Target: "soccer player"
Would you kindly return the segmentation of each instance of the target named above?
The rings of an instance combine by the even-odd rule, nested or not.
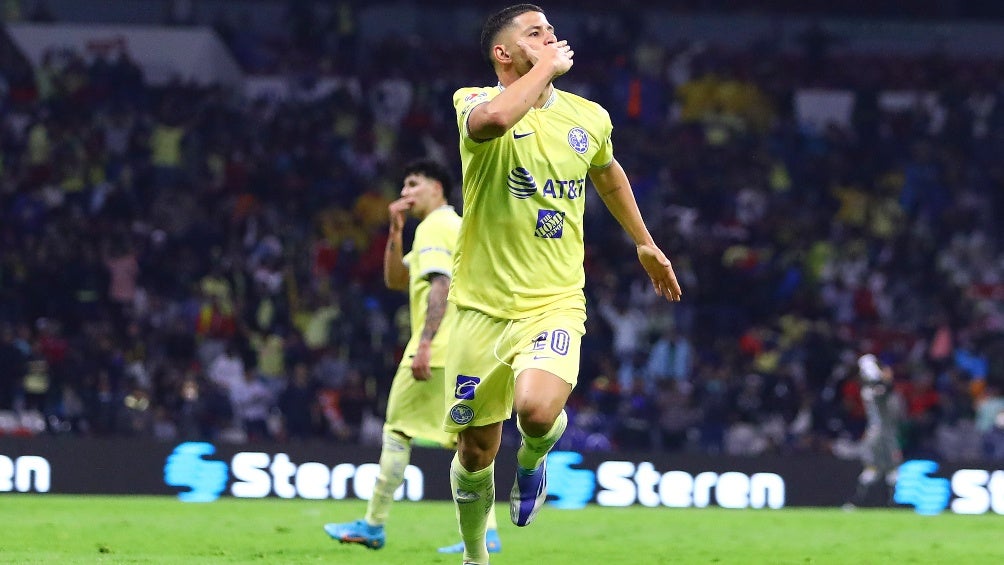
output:
[[[886,489],[895,485],[897,469],[902,462],[902,456],[897,436],[899,423],[903,410],[901,399],[892,387],[893,374],[891,368],[881,366],[874,355],[868,354],[859,357],[858,364],[861,382],[861,396],[867,417],[867,427],[860,445],[860,458],[864,468],[858,477],[856,491],[844,508],[850,510],[865,503],[873,486],[884,481]]]
[[[670,262],[655,244],[644,223],[625,172],[613,156],[610,117],[602,107],[576,95],[555,89],[551,82],[573,67],[573,52],[566,41],[559,41],[541,8],[524,3],[506,8],[488,18],[481,33],[481,49],[497,73],[497,86],[461,88],[454,95],[463,170],[464,221],[461,226],[449,298],[458,308],[453,341],[447,350],[446,377],[453,401],[443,427],[458,434],[458,452],[451,465],[451,483],[467,564],[487,564],[486,516],[494,500],[494,460],[500,445],[502,424],[515,410],[522,443],[517,453],[517,477],[510,494],[510,517],[517,526],[529,525],[546,499],[546,454],[562,435],[568,421],[563,407],[577,379],[585,317],[583,224],[587,175],[603,202],[637,246],[635,251],[656,292],[670,301],[680,301],[681,290]]]
[[[461,219],[447,200],[452,187],[451,175],[443,166],[433,160],[421,159],[406,165],[401,197],[389,205],[390,220],[389,235],[384,257],[384,275],[386,286],[396,290],[408,290],[412,333],[393,381],[388,401],[378,478],[364,518],[353,522],[325,524],[324,529],[333,538],[343,543],[359,543],[371,549],[379,549],[385,545],[384,525],[387,519],[395,490],[402,484],[413,441],[455,449],[457,434],[444,431],[442,425],[447,404],[444,373],[445,353],[455,315],[455,308],[447,302],[453,258]],[[410,252],[403,256],[402,238],[405,216],[408,212],[420,220]],[[488,513],[488,549],[492,552],[500,551],[501,545],[497,532],[493,506]],[[440,549],[443,553],[458,553],[464,550],[460,543]]]

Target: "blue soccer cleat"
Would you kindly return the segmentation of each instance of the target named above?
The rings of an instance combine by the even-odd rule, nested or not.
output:
[[[512,522],[517,526],[522,527],[530,524],[546,500],[547,496],[546,461],[546,457],[536,470],[525,470],[517,466],[516,478],[510,494],[510,513]]]
[[[330,537],[343,543],[354,543],[366,546],[367,548],[376,550],[382,548],[385,544],[385,536],[383,526],[371,526],[364,520],[357,520],[357,521],[346,523],[330,523],[324,525],[324,530]]]
[[[501,542],[497,530],[493,529],[486,530],[486,545],[489,553],[497,553],[501,552]],[[455,554],[463,553],[465,546],[462,541],[453,545],[442,547],[438,549],[438,553]]]

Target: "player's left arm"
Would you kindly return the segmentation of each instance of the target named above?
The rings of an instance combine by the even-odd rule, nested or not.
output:
[[[414,378],[421,381],[427,381],[431,376],[431,344],[441,325],[447,309],[447,299],[450,283],[450,277],[441,273],[430,273],[429,278],[430,288],[429,290],[425,320],[417,350],[412,361],[412,370]]]
[[[605,167],[592,166],[589,170],[589,176],[602,200],[608,209],[635,243],[639,260],[651,280],[656,293],[670,301],[679,301],[683,294],[670,261],[655,243],[643,220],[627,176],[620,164],[615,159]]]

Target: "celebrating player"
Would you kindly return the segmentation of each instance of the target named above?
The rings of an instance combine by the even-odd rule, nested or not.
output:
[[[541,8],[522,4],[506,8],[488,18],[481,33],[481,47],[499,77],[497,86],[458,89],[455,95],[463,170],[464,221],[461,226],[449,298],[458,308],[451,346],[447,349],[446,376],[453,402],[443,426],[449,431],[459,433],[457,454],[451,465],[451,485],[464,544],[464,564],[487,564],[486,518],[494,500],[494,459],[500,446],[502,425],[515,407],[522,443],[517,453],[517,477],[510,494],[511,519],[518,527],[530,524],[546,499],[546,455],[564,432],[567,420],[563,407],[577,379],[585,316],[583,220],[588,175],[604,203],[635,243],[637,255],[658,294],[671,301],[679,301],[682,293],[670,262],[655,244],[642,219],[627,176],[613,156],[610,118],[603,108],[587,99],[553,88],[552,81],[572,69],[574,53],[566,41],[559,41]]]
[[[364,519],[352,522],[325,524],[324,529],[333,538],[345,543],[358,543],[377,550],[385,544],[384,528],[395,491],[402,483],[410,457],[412,439],[452,449],[456,446],[456,434],[444,431],[442,427],[447,400],[443,396],[446,389],[444,374],[445,349],[451,333],[455,310],[447,301],[452,262],[461,219],[447,200],[452,184],[450,175],[442,165],[430,160],[418,160],[407,165],[400,198],[389,205],[390,219],[389,236],[384,255],[385,284],[392,289],[409,291],[412,334],[394,378],[388,401],[378,479]],[[402,240],[405,214],[409,213],[422,221],[417,226],[411,251],[403,257]],[[495,553],[501,549],[493,506],[488,512],[488,550]],[[464,547],[460,544],[439,549],[445,553],[460,553]]]

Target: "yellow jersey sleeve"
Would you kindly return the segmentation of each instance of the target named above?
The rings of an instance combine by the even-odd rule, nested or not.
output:
[[[591,166],[604,168],[610,165],[613,161],[612,123],[607,112],[600,108],[599,133],[600,137],[596,140],[598,141],[599,149],[590,161]]]
[[[461,134],[461,143],[472,150],[483,143],[471,138],[468,127],[468,119],[471,112],[474,108],[489,101],[501,91],[497,87],[468,87],[457,90],[454,94],[453,100],[457,116],[458,129]]]
[[[433,273],[451,276],[454,249],[456,245],[458,227],[447,221],[441,221],[423,222],[417,227],[412,248],[409,254],[409,276],[415,278],[426,279]]]

